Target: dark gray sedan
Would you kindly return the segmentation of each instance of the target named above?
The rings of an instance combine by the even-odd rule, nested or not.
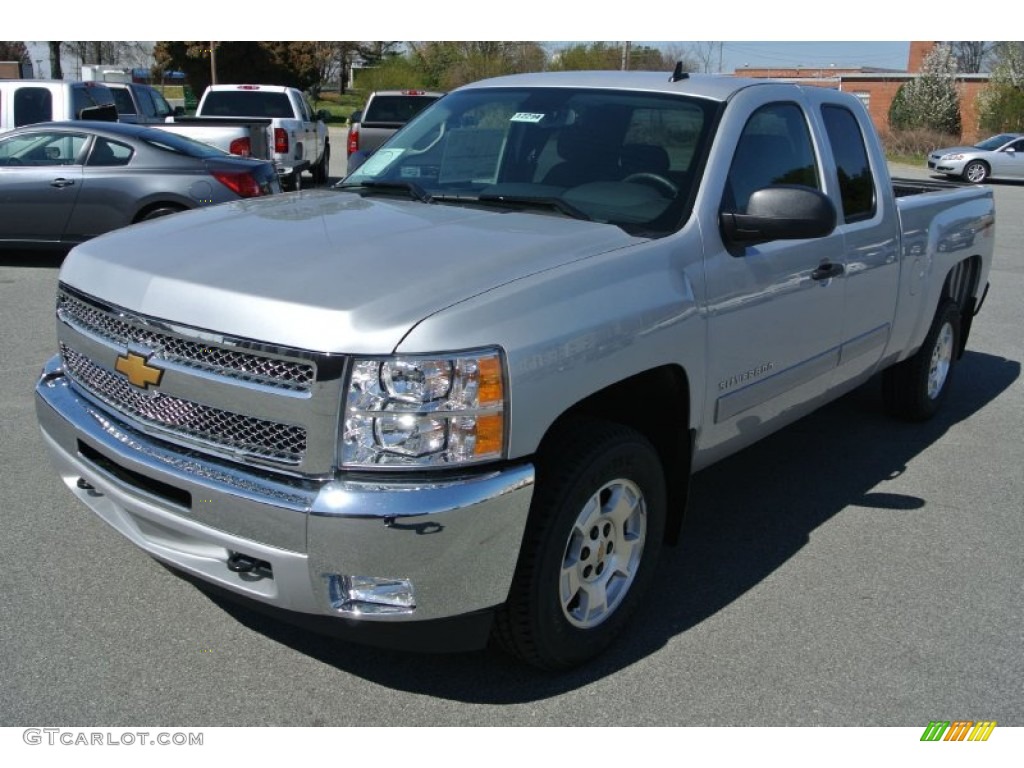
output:
[[[29,125],[0,135],[0,245],[24,247],[34,245],[68,247],[105,232],[140,221],[180,211],[280,192],[280,183],[270,162],[237,157],[205,144],[149,126],[87,121]]]

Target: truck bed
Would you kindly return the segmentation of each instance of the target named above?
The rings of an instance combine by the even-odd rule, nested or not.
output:
[[[960,188],[971,185],[958,182],[939,180],[929,180],[902,178],[892,178],[892,184],[895,197],[899,198],[939,191]]]

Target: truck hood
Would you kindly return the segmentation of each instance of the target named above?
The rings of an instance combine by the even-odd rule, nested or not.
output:
[[[87,294],[138,313],[227,335],[322,352],[378,354],[391,352],[415,324],[440,310],[506,283],[566,263],[641,242],[615,227],[551,215],[424,203],[384,197],[364,198],[350,192],[318,190],[229,203],[156,219],[98,237],[74,248],[63,262],[61,281]]]

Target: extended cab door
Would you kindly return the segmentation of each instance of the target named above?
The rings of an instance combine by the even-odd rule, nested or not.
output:
[[[319,156],[317,124],[311,108],[304,96],[300,93],[296,93],[295,98],[298,116],[301,122],[301,139],[303,143],[303,159],[314,165]]]
[[[737,94],[726,108],[706,176],[708,183],[699,209],[704,240],[707,295],[707,393],[700,445],[713,454],[731,452],[809,411],[828,389],[838,361],[844,305],[845,261],[841,233],[806,239],[777,240],[746,245],[728,241],[720,225],[722,211],[744,214],[754,191],[777,185],[792,185],[825,191],[821,156],[803,98],[791,88],[766,85],[746,89]]]
[[[825,156],[832,158],[824,165],[828,170],[827,180],[838,203],[837,233],[842,236],[846,266],[840,355],[834,386],[848,390],[872,374],[889,341],[897,303],[899,282],[899,220],[885,159],[867,114],[861,105],[828,88],[806,94],[812,104],[811,113],[821,121]]]

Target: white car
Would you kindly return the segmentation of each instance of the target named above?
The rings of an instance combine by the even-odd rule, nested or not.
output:
[[[981,183],[990,178],[1024,179],[1024,134],[1016,133],[1004,133],[989,138],[975,145],[940,149],[931,152],[928,157],[928,168],[951,177],[959,177],[970,183]]]

